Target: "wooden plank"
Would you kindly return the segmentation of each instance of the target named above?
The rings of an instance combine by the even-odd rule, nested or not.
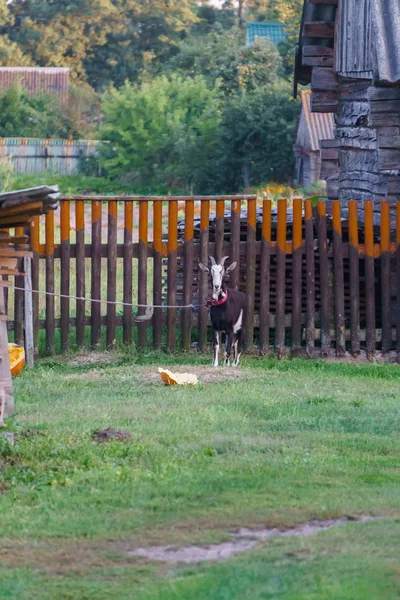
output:
[[[328,356],[331,342],[330,337],[330,321],[329,300],[330,296],[329,289],[329,276],[328,253],[327,242],[328,244],[326,216],[326,201],[320,200],[317,207],[318,215],[318,234],[320,270],[321,316],[321,355],[324,357]]]
[[[168,206],[168,278],[167,301],[169,307],[167,310],[167,342],[168,350],[173,353],[176,349],[176,301],[177,297],[176,293],[177,275],[177,259],[178,237],[178,205],[177,201],[171,201]]]
[[[76,268],[76,296],[79,297],[84,298],[86,293],[85,278],[86,269],[85,268],[85,226],[84,205],[84,201],[77,201],[75,205],[76,245],[76,256],[75,260]],[[76,343],[78,347],[83,347],[85,344],[85,300],[76,300]]]
[[[305,210],[305,239],[306,261],[306,303],[307,307],[306,322],[306,353],[309,358],[314,357],[315,333],[315,268],[314,245],[314,230],[312,208],[312,204],[311,200],[305,200],[304,206]]]
[[[155,201],[153,204],[153,303],[156,305],[162,305],[162,217],[162,201]],[[155,349],[160,349],[162,340],[162,308],[154,308],[153,323],[153,344]]]
[[[132,273],[132,268],[133,248],[132,244],[133,238],[132,234],[133,226],[133,217],[134,205],[132,201],[124,203],[124,236],[123,259],[123,302],[127,304],[123,306],[123,344],[131,344],[132,340],[132,327],[133,323],[132,312],[132,300],[133,296]]]
[[[334,59],[333,56],[324,56],[326,55],[318,56],[303,56],[302,61],[302,65],[306,67],[333,67],[334,63]]]
[[[397,201],[396,206],[396,341],[397,363],[400,364],[400,201]]]
[[[263,201],[262,233],[261,248],[260,283],[260,306],[259,310],[260,328],[260,350],[262,354],[268,354],[269,350],[269,321],[270,299],[270,258],[271,236],[271,200],[267,199]]]
[[[349,249],[350,292],[350,321],[351,351],[354,357],[360,353],[360,318],[359,279],[359,264],[358,231],[358,204],[356,200],[350,200],[348,204]]]
[[[254,313],[255,291],[255,278],[256,256],[255,252],[256,230],[256,200],[248,200],[247,221],[247,236],[246,259],[246,291],[248,300],[247,323],[247,338],[246,342],[248,347],[252,348],[254,343]]]
[[[229,280],[230,286],[237,289],[239,285],[240,257],[240,223],[241,201],[237,200],[233,200],[231,203],[231,226],[230,249],[230,258],[232,262],[236,262],[238,266],[230,273]]]
[[[39,290],[39,253],[40,231],[40,224],[39,217],[35,216],[31,221],[30,226],[30,238],[32,254],[31,266],[32,274],[32,290]],[[35,356],[38,356],[38,326],[39,304],[39,294],[34,292],[32,301],[33,327],[34,349]]]
[[[23,323],[24,301],[24,291],[15,289],[14,294],[14,320],[15,324],[14,329],[14,339],[16,344],[23,346],[24,344],[24,330]],[[15,276],[15,287],[24,288],[24,276]],[[25,230],[21,227],[16,229],[14,233],[18,236],[23,236]],[[20,258],[17,263],[17,267],[19,271],[23,271],[23,260]],[[4,260],[0,262],[4,267]]]
[[[138,271],[138,301],[139,305],[147,305],[147,255],[148,233],[148,203],[141,201],[139,204],[139,248]],[[138,322],[138,348],[144,348],[147,341],[147,321]],[[143,306],[138,309],[138,315],[144,315],[147,309]]]
[[[1,217],[10,217],[19,215],[34,214],[40,211],[43,206],[43,201],[37,201],[6,207],[1,209]]]
[[[66,201],[61,202],[60,222],[61,240],[60,248],[61,254],[60,266],[61,268],[61,293],[63,296],[60,301],[61,311],[61,351],[69,351],[69,335],[70,301],[69,297],[70,293],[70,204]]]
[[[24,301],[24,319],[25,341],[25,350],[26,364],[30,367],[34,367],[35,350],[34,333],[33,298],[39,295],[32,292],[33,288],[32,277],[32,258],[25,258],[24,261],[25,280]]]
[[[194,225],[194,202],[190,200],[185,202],[185,223],[184,246],[184,278],[183,301],[184,306],[192,303],[193,269],[193,247]],[[184,308],[182,312],[182,349],[188,352],[191,346],[191,335],[192,313],[192,308]]]
[[[107,347],[114,347],[116,344],[116,305],[112,303],[116,302],[117,263],[117,254],[116,250],[117,242],[117,230],[118,206],[117,202],[110,202],[108,205],[108,232],[107,243],[108,247],[107,266],[107,314],[106,337],[106,343]]]
[[[94,349],[100,345],[101,323],[101,305],[99,301],[101,298],[101,237],[102,229],[101,225],[102,215],[102,205],[100,201],[92,203],[92,241],[91,248],[92,252],[91,259],[91,298],[95,301],[91,303],[91,345]]]
[[[276,318],[275,341],[275,350],[279,359],[283,356],[285,348],[285,302],[286,262],[286,230],[287,208],[287,201],[281,198],[278,202],[277,246],[276,263]]]
[[[338,87],[338,79],[337,75],[333,70],[333,68],[325,67],[315,67],[312,72],[311,86],[311,90],[319,92],[336,91]]]
[[[337,6],[338,4],[338,0],[308,0],[309,4],[328,4],[333,6]]]
[[[374,248],[374,234],[373,211],[373,201],[366,201],[364,204],[364,217],[365,261],[365,277],[366,285],[365,289],[366,311],[366,346],[367,356],[370,360],[375,352],[376,347],[375,298],[375,271]]]
[[[218,200],[216,203],[216,215],[215,238],[215,258],[218,264],[220,260],[221,260],[222,256],[224,240],[224,218],[225,202],[222,200]]]
[[[199,304],[201,305],[199,309],[199,346],[201,351],[205,352],[207,348],[207,326],[208,310],[204,304],[205,298],[208,294],[208,274],[199,269]],[[200,252],[199,259],[204,265],[208,264],[209,227],[209,219],[210,203],[208,200],[201,203],[200,232]]]
[[[335,91],[317,92],[313,91],[311,94],[311,112],[330,113],[335,113],[338,106],[338,93]]]
[[[335,23],[332,21],[305,21],[303,28],[303,34],[305,37],[324,38],[334,38],[334,33]]]
[[[323,46],[315,45],[304,45],[302,48],[302,53],[303,57],[334,57],[334,52],[333,48]]]
[[[54,211],[51,211],[45,215],[45,224],[46,268],[46,292],[50,295],[46,295],[46,353],[53,356],[55,348],[54,344],[55,336],[55,300],[53,295],[55,291],[54,278]]]
[[[390,245],[390,202],[387,200],[381,202],[381,224],[380,228],[381,244],[381,279],[382,301],[382,353],[390,352],[392,343],[391,336],[391,296],[390,273],[391,262]]]
[[[379,148],[400,150],[400,135],[395,135],[391,136],[385,135],[380,135],[379,133],[378,138],[378,142]]]
[[[379,163],[380,169],[387,170],[400,170],[400,149],[394,149],[396,148],[388,149],[381,149],[381,147],[378,151],[379,159]]]
[[[336,336],[336,355],[342,358],[345,354],[345,316],[344,293],[344,277],[343,254],[342,228],[341,217],[341,205],[339,200],[333,200],[332,205],[333,237],[334,281],[335,322]]]
[[[3,319],[0,323],[0,348],[5,351],[0,362],[0,376],[1,380],[0,389],[2,404],[2,415],[0,415],[0,427],[3,425],[2,420],[9,417],[14,414],[14,400],[12,386],[8,348],[8,341],[7,322]],[[5,297],[5,288],[1,287],[0,290],[0,315],[5,316],[6,314]],[[31,319],[31,325],[30,332],[32,335],[32,348],[33,348],[32,313],[32,309],[30,313]],[[31,285],[31,279],[27,282]],[[30,297],[32,300],[32,295],[30,292]],[[25,259],[30,261],[32,259]]]

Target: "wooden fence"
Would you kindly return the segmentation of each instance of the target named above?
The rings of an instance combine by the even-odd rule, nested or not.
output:
[[[355,200],[342,207],[338,200],[330,203],[296,199],[289,206],[285,199],[276,203],[247,195],[210,197],[63,197],[59,210],[30,222],[33,255],[32,288],[49,294],[44,297],[34,293],[34,324],[36,344],[39,330],[45,329],[47,354],[55,353],[56,329],[60,330],[62,352],[70,348],[72,331],[76,329],[76,345],[83,346],[89,328],[91,347],[99,346],[104,325],[106,346],[115,344],[117,328],[122,326],[122,340],[127,344],[135,340],[140,348],[150,343],[155,349],[165,345],[173,353],[178,346],[188,351],[194,343],[203,351],[208,345],[208,311],[203,302],[208,292],[208,278],[198,267],[198,262],[207,263],[210,254],[219,259],[226,254],[241,266],[232,272],[229,284],[245,290],[249,298],[248,345],[266,353],[274,349],[279,355],[290,349],[295,354],[326,356],[331,353],[341,356],[349,349],[354,356],[364,349],[370,357],[378,350],[385,352],[396,350],[400,358],[400,201],[395,208],[383,201],[378,208],[370,201],[361,206]],[[13,298],[14,318],[9,324],[17,342],[23,341],[23,292],[16,290]],[[143,314],[145,310],[134,305],[156,304],[151,320],[136,323],[135,313]]]
[[[61,175],[67,175],[79,173],[82,161],[86,158],[95,156],[100,142],[92,140],[41,139],[37,138],[0,138],[0,158],[7,158],[12,161],[13,167],[15,173],[33,174],[41,174],[48,171],[55,172]]]

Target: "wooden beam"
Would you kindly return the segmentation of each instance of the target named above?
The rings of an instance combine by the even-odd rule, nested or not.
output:
[[[311,4],[320,4],[336,6],[338,5],[338,0],[308,0],[308,3]]]
[[[335,23],[332,21],[308,21],[304,23],[303,32],[303,36],[307,37],[324,38],[334,38]]]
[[[316,91],[325,92],[331,90],[338,90],[338,77],[332,68],[322,67],[315,67],[312,72],[311,87],[312,91]]]
[[[336,111],[338,104],[338,99],[337,92],[331,91],[325,92],[313,92],[311,95],[311,112],[332,113]]]

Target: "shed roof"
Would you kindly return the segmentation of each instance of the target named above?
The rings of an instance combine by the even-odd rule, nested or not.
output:
[[[268,38],[275,44],[282,40],[286,38],[285,25],[281,23],[275,22],[247,22],[246,40],[246,44],[248,46],[257,41],[257,38]]]
[[[311,112],[311,92],[308,90],[301,92],[302,110],[299,123],[297,135],[297,145],[308,148],[313,151],[318,151],[320,148],[320,140],[334,139],[334,119],[332,113],[321,113]]]

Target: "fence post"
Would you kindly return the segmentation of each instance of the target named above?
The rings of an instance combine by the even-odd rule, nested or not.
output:
[[[364,228],[365,250],[365,272],[366,286],[365,290],[366,302],[366,346],[367,356],[370,360],[375,353],[376,339],[375,300],[375,289],[374,248],[374,235],[373,212],[373,201],[366,201],[364,204],[365,223]]]
[[[126,201],[124,204],[124,238],[123,261],[123,302],[127,304],[132,304],[132,294],[133,290],[132,279],[132,265],[133,251],[132,240],[133,218],[133,201]],[[133,323],[132,310],[132,306],[123,306],[123,340],[124,344],[130,344],[132,340],[132,327]]]
[[[237,267],[231,272],[229,278],[230,286],[233,288],[238,289],[239,285],[240,261],[240,224],[241,202],[240,200],[231,200],[231,228],[230,251],[230,260],[237,263]]]
[[[306,330],[306,351],[308,358],[314,357],[315,338],[315,266],[314,243],[314,229],[312,208],[312,204],[311,200],[305,200],[305,237],[306,259],[306,268],[307,272],[306,281],[307,305]]]
[[[51,211],[45,215],[45,243],[46,265],[46,291],[49,295],[46,295],[46,353],[50,355],[54,354],[55,319],[55,299],[53,295],[55,291],[54,280],[54,211]]]
[[[321,354],[324,358],[329,354],[330,346],[330,329],[329,306],[329,273],[328,260],[327,237],[326,212],[326,201],[320,200],[317,207],[318,213],[318,229],[320,272],[321,300]]]
[[[60,226],[61,232],[61,293],[64,297],[61,298],[61,350],[66,352],[69,348],[70,318],[70,301],[69,297],[70,293],[70,203],[65,200],[61,202],[61,222]]]
[[[224,237],[224,223],[225,201],[223,200],[216,200],[216,215],[215,238],[215,258],[217,263],[221,260],[223,251]]]
[[[343,255],[342,230],[341,219],[341,206],[339,200],[333,200],[332,205],[333,235],[334,266],[335,308],[336,334],[336,355],[342,358],[345,354],[345,337],[344,292],[344,278]]]
[[[76,239],[76,296],[84,298],[86,289],[85,282],[85,227],[84,204],[83,200],[78,200],[75,204]],[[82,347],[85,345],[85,300],[76,300],[76,340],[77,346]]]
[[[396,206],[396,341],[397,363],[400,364],[400,201],[397,201]]]
[[[248,200],[247,221],[247,235],[246,258],[246,289],[248,301],[248,308],[247,339],[247,347],[252,348],[254,344],[254,314],[255,292],[255,277],[256,255],[255,251],[256,231],[256,200]]]
[[[271,200],[267,199],[263,201],[262,229],[261,252],[260,283],[260,307],[259,311],[260,329],[260,350],[262,354],[268,354],[269,350],[269,320],[270,298],[270,262],[271,240]]]
[[[391,257],[390,252],[390,205],[388,199],[381,201],[381,278],[382,300],[382,353],[390,352],[392,345],[391,314],[390,315],[391,303],[390,274]]]
[[[178,204],[176,200],[169,200],[168,227],[168,291],[167,295],[168,297],[167,328],[168,348],[171,353],[175,352],[176,348],[176,315],[177,311],[175,307],[177,300],[176,288],[177,284],[177,271],[178,225]]]
[[[301,345],[301,319],[302,297],[302,258],[303,250],[302,246],[303,242],[302,235],[302,222],[303,202],[301,198],[295,198],[293,201],[293,222],[292,245],[293,282],[293,288],[292,292],[293,296],[292,307],[292,354],[295,356],[300,353]]]
[[[202,352],[205,352],[207,345],[207,326],[208,310],[204,304],[205,298],[208,292],[208,276],[204,271],[200,270],[199,275],[199,345]],[[209,214],[210,204],[209,200],[202,200],[201,205],[200,232],[200,262],[206,265],[208,264],[209,227]]]
[[[184,277],[183,300],[183,304],[187,305],[192,303],[193,264],[193,246],[194,224],[194,200],[187,200],[185,206],[185,226],[184,249]],[[192,308],[184,308],[182,318],[182,348],[186,351],[190,351],[191,340]]]
[[[24,345],[24,327],[23,323],[24,319],[24,290],[14,290],[14,341],[19,345]],[[15,276],[15,287],[24,288],[24,276]],[[15,236],[24,236],[24,227],[15,227]],[[22,272],[23,270],[23,260],[21,257],[18,261],[18,270]],[[18,246],[19,250],[22,247]]]
[[[350,280],[350,326],[351,348],[353,356],[357,356],[360,352],[360,328],[359,319],[360,315],[359,306],[359,258],[358,235],[358,202],[355,200],[350,200],[348,205],[349,217],[349,258]]]
[[[91,346],[94,348],[100,345],[101,323],[101,305],[100,301],[101,295],[101,239],[102,229],[101,225],[102,215],[102,206],[100,201],[94,201],[92,204],[92,232],[91,265],[91,295],[92,299],[91,308]]]
[[[30,241],[32,253],[31,271],[32,273],[32,290],[39,290],[39,262],[40,228],[40,223],[39,216],[34,216],[31,221],[30,228]],[[33,297],[33,304],[32,308],[33,314],[33,335],[34,351],[35,355],[38,355],[38,326],[39,304],[39,294],[35,293]]]
[[[117,201],[110,201],[108,205],[108,228],[107,251],[107,299],[106,338],[106,347],[114,347],[116,343],[116,305],[114,304],[116,301],[117,263],[117,228],[118,206]]]
[[[25,347],[26,361],[28,366],[33,367],[34,363],[35,350],[34,345],[33,295],[32,288],[32,267],[31,258],[25,256],[24,261],[25,280],[24,301],[24,318],[25,340]]]
[[[162,303],[162,212],[163,202],[158,200],[153,202],[153,304],[160,306]],[[162,309],[158,307],[154,308],[153,323],[153,344],[155,349],[159,349],[161,347],[162,335]]]
[[[275,330],[275,345],[278,358],[282,358],[285,348],[285,307],[286,255],[286,233],[287,211],[287,201],[281,198],[278,202],[278,214],[277,233],[276,256],[276,307]]]

